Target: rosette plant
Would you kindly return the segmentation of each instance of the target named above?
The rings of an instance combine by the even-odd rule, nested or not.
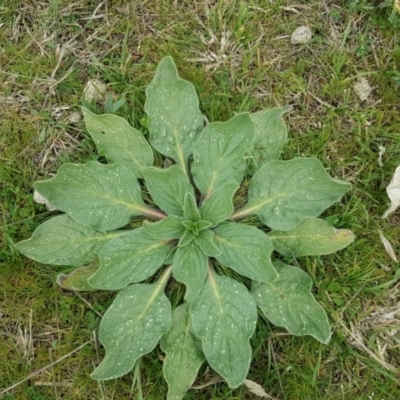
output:
[[[67,275],[59,275],[58,281],[61,286],[75,290],[98,290],[119,291],[103,317],[99,329],[99,340],[106,350],[104,359],[91,375],[96,380],[114,379],[128,373],[143,355],[152,351],[159,342],[165,355],[163,371],[169,387],[167,399],[181,399],[195,379],[200,367],[206,361],[233,389],[243,382],[248,372],[252,354],[249,340],[256,330],[257,307],[268,320],[295,335],[310,335],[324,344],[330,340],[330,328],[326,314],[311,294],[312,279],[299,268],[271,259],[274,250],[284,256],[322,255],[338,251],[353,241],[351,231],[335,229],[318,216],[351,188],[348,183],[330,177],[319,161],[313,158],[301,158],[285,161],[279,160],[288,133],[282,117],[291,107],[274,108],[251,114],[242,112],[225,122],[205,123],[193,84],[179,77],[172,58],[167,57],[159,64],[155,76],[146,91],[145,111],[147,115],[148,138],[122,118],[111,114],[97,115],[83,107],[87,130],[107,163],[92,161],[82,165],[69,163],[61,166],[55,177],[34,183],[35,190],[61,213],[46,221],[35,230],[31,238],[15,245],[21,253],[41,263],[74,267]],[[183,298],[169,300],[176,284],[185,289]]]

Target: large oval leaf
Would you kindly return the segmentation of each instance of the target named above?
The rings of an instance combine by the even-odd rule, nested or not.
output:
[[[16,244],[16,249],[26,256],[36,261],[46,264],[77,266],[85,265],[94,259],[104,243],[120,235],[122,232],[112,232],[108,233],[100,232],[79,223],[66,215],[63,215],[54,217],[37,227],[30,239],[24,240]]]
[[[197,337],[201,339],[203,351],[210,366],[225,379],[231,388],[239,386],[247,376],[251,358],[251,348],[248,341],[254,332],[257,318],[257,312],[255,302],[244,285],[228,277],[210,274],[202,291],[192,304],[191,313],[192,327]]]
[[[163,373],[169,387],[167,396],[167,400],[181,400],[196,378],[199,369],[205,359],[201,349],[201,343],[196,339],[191,330],[189,314],[189,304],[187,303],[178,306],[173,312],[172,319],[172,326],[170,331],[161,338],[161,348],[166,354],[163,366]]]
[[[196,142],[193,151],[193,157],[194,161],[192,165],[191,170],[195,184],[205,198],[210,197],[213,192],[223,184],[232,182],[239,185],[243,178],[246,167],[245,155],[250,149],[253,143],[254,137],[254,125],[247,113],[243,113],[236,116],[226,122],[217,122],[207,125]]]
[[[150,142],[155,149],[166,156],[172,158],[187,174],[187,159],[191,155],[194,141],[197,135],[203,129],[203,118],[199,108],[198,98],[194,87],[191,83],[179,77],[177,71],[176,67],[171,57],[166,57],[159,64],[154,78],[146,90],[146,95],[145,110],[149,119]]]
[[[231,218],[240,219],[247,215],[257,215],[264,224],[276,230],[287,230],[291,229],[308,217],[315,217],[343,196],[351,187],[350,183],[331,178],[317,159],[311,158],[301,158],[288,161],[272,161],[268,162],[256,172],[250,182],[248,200],[244,208],[235,213]]]
[[[100,325],[99,334],[99,339],[106,350],[106,356],[98,367],[91,375],[92,379],[101,380],[113,379],[130,372],[138,358],[154,349],[161,336],[169,330],[171,321],[171,304],[163,292],[164,284],[160,282],[155,284],[139,284],[128,286],[121,291],[104,315]]]
[[[252,294],[257,304],[267,319],[275,325],[284,327],[291,333],[298,336],[311,335],[319,341],[325,344],[329,342],[331,334],[328,319],[324,310],[314,298],[311,292],[312,278],[299,268],[286,265],[280,262],[273,263],[280,277],[273,282],[257,284],[252,288]]]
[[[273,231],[268,235],[273,243],[275,250],[284,255],[297,257],[308,256],[324,255],[333,253],[346,247],[354,241],[354,234],[350,231],[346,229],[336,229],[328,224],[325,220],[314,218],[308,218],[293,229],[288,231]]]
[[[188,192],[194,196],[194,190],[183,170],[179,166],[175,165],[167,169],[155,168],[156,167],[148,168],[143,172],[147,188],[154,202],[164,211],[168,214],[172,214],[178,216],[182,216],[184,207],[185,197]]]
[[[281,107],[269,109],[250,114],[250,117],[255,126],[255,136],[253,148],[251,152],[252,158],[253,169],[257,170],[268,161],[279,159],[287,139],[287,128],[285,123],[282,118],[284,114],[292,110],[292,106],[287,106],[285,107]]]
[[[215,229],[215,242],[217,246],[221,251],[221,255],[215,257],[221,264],[234,270],[240,274],[256,281],[267,282],[275,279],[277,275],[272,263],[271,258],[273,247],[271,240],[267,235],[255,227],[237,223],[227,223],[220,226]]]
[[[131,283],[140,282],[152,276],[157,269],[162,265],[171,248],[167,241],[157,239],[147,234],[144,228],[138,228],[112,240],[105,244],[98,254],[101,262],[99,270],[89,279],[89,283],[92,287],[100,289],[113,290],[121,289]]]
[[[145,215],[148,208],[144,203],[142,199],[139,185],[135,176],[122,166],[114,165],[106,165],[93,161],[83,165],[73,164],[65,164],[61,166],[56,176],[53,178],[35,183],[35,189],[53,205],[58,209],[65,212],[75,220],[85,225],[101,231],[116,229],[129,223],[132,216]]]
[[[87,130],[93,139],[100,154],[104,155],[109,163],[124,166],[134,174],[138,178],[142,178],[142,170],[146,167],[150,167],[153,163],[153,152],[142,133],[130,126],[124,118],[112,114],[96,115],[85,108],[81,108],[83,113]]]

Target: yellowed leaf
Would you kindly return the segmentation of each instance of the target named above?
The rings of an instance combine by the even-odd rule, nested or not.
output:
[[[331,240],[336,240],[340,239],[349,238],[347,237],[354,239],[354,235],[352,231],[346,229],[342,229],[336,230],[335,228],[335,236],[331,238],[333,239]]]
[[[395,12],[400,13],[400,0],[394,0],[394,7],[393,7]]]

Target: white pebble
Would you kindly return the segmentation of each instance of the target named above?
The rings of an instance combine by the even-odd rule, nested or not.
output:
[[[312,37],[312,33],[309,27],[305,26],[300,26],[293,32],[291,36],[290,43],[293,45],[300,44],[304,44],[310,41]]]

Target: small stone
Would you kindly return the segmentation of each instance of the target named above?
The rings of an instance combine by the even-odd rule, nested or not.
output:
[[[76,123],[80,121],[81,117],[80,113],[76,112],[71,113],[68,117],[68,122],[71,123]]]
[[[89,80],[86,85],[84,89],[84,96],[85,100],[90,101],[94,101],[101,100],[104,98],[107,88],[106,84],[98,80]]]
[[[353,86],[355,92],[361,101],[363,101],[367,100],[370,95],[372,91],[372,88],[366,78],[362,77],[355,82]]]
[[[309,27],[305,26],[300,26],[293,32],[291,36],[290,43],[293,45],[300,44],[304,44],[310,41],[312,37],[312,33]]]

